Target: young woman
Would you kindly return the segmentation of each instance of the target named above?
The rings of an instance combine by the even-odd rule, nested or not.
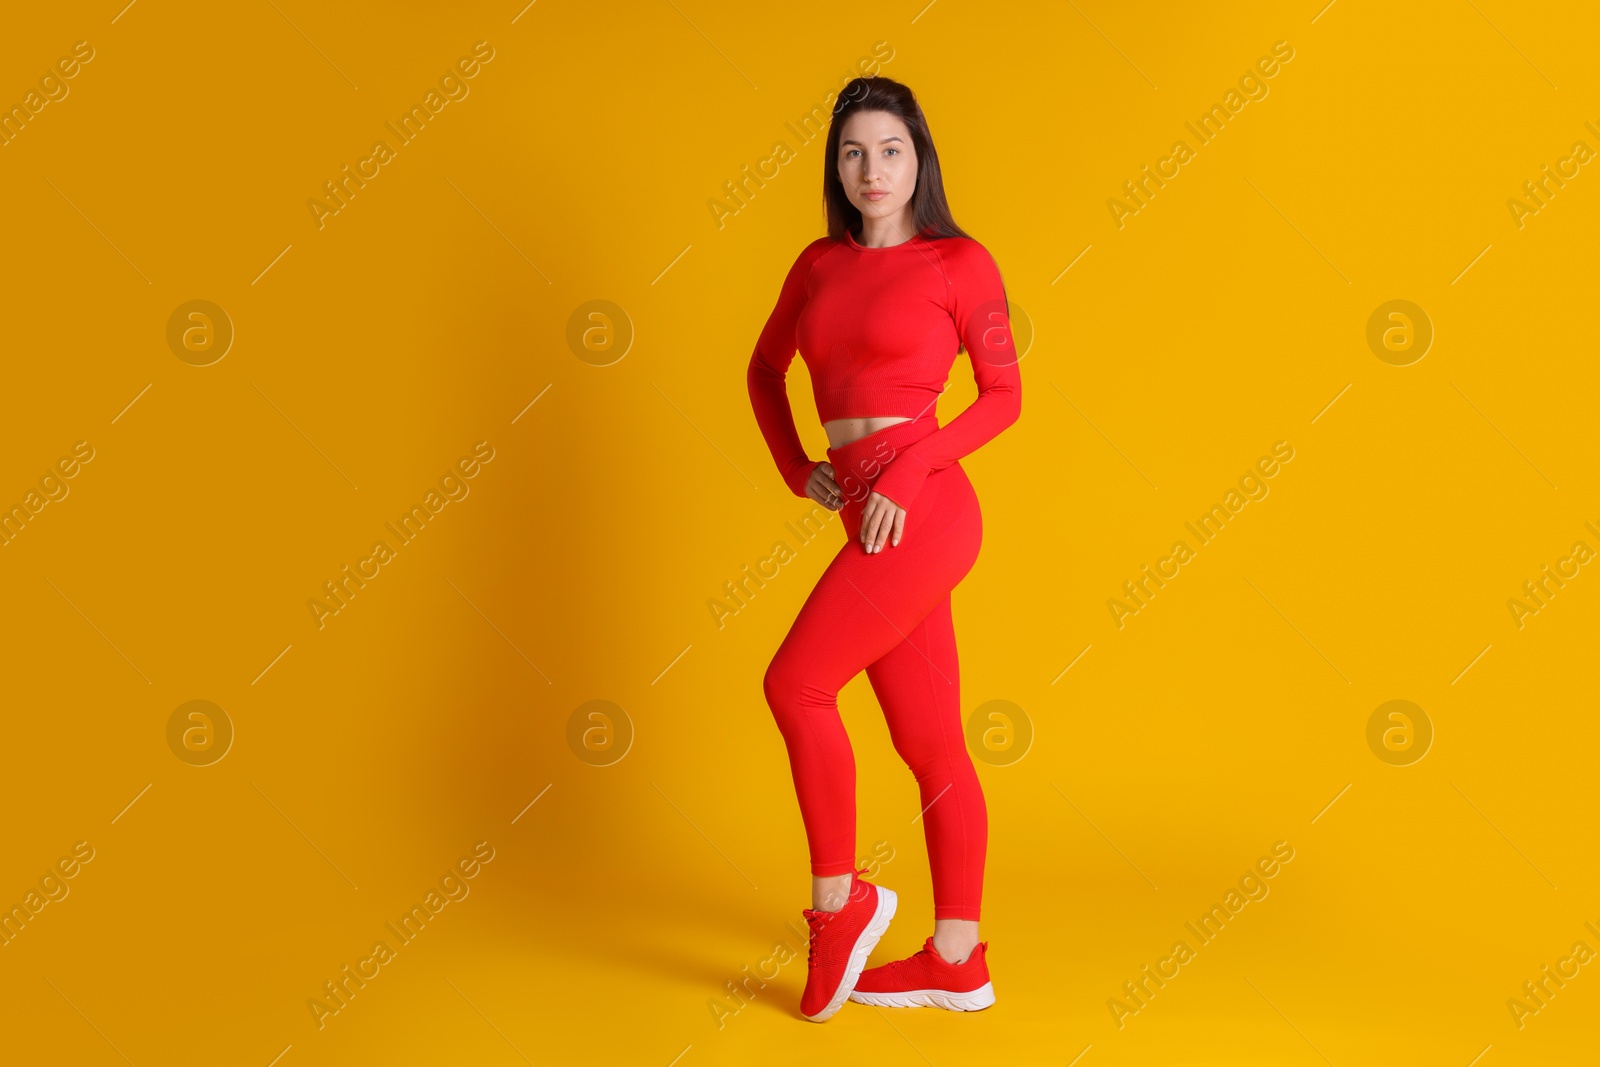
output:
[[[813,907],[803,910],[812,935],[802,1015],[819,1023],[835,1013],[847,997],[862,1003],[975,1010],[994,1002],[978,925],[987,839],[985,800],[964,742],[950,593],[975,563],[983,532],[978,498],[958,460],[998,434],[1020,415],[1020,379],[1000,272],[989,253],[955,224],[946,201],[937,155],[922,111],[906,85],[878,76],[854,80],[842,91],[830,126],[823,179],[829,235],[807,244],[789,271],[748,366],[748,390],[759,427],[789,489],[841,513],[849,539],[824,572],[765,672],[764,691],[787,747],[810,853]],[[862,879],[855,865],[855,763],[837,705],[837,692],[864,668],[884,712],[895,748],[918,780],[935,903],[934,932],[916,955],[862,972],[868,955],[895,913],[896,894]],[[807,366],[829,446],[826,462],[811,461],[800,444],[784,380],[798,348]],[[956,356],[965,349],[980,393],[974,402],[942,428],[934,410]]]

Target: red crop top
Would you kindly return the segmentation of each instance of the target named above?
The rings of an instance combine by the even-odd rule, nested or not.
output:
[[[776,304],[757,341],[747,370],[747,385],[756,420],[784,480],[794,494],[802,497],[815,463],[808,458],[799,439],[784,381],[797,347],[811,375],[815,403],[822,423],[848,417],[931,417],[959,349],[966,347],[980,395],[951,422],[898,452],[872,488],[908,510],[928,475],[973,452],[1020,416],[1020,377],[1000,273],[988,251],[973,238],[916,238],[883,248],[864,248],[847,232],[844,242],[823,237],[806,246],[787,273]]]

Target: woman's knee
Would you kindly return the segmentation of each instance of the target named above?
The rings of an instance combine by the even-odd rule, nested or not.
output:
[[[964,788],[977,783],[976,771],[964,743],[952,748],[943,738],[933,735],[921,735],[906,738],[903,734],[892,739],[894,747],[908,768],[918,781],[936,781]]]
[[[785,646],[774,656],[764,675],[763,688],[768,705],[780,723],[799,717],[816,698],[812,681],[804,660]]]

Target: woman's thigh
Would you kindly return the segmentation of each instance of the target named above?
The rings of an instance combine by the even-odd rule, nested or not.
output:
[[[803,675],[808,683],[836,693],[854,676],[900,644],[972,569],[981,543],[981,518],[975,494],[960,467],[953,465],[931,474],[915,505],[919,512],[908,509],[904,535],[899,545],[886,544],[881,552],[867,553],[858,538],[860,504],[846,504],[857,512],[844,518],[848,539],[830,562],[801,609],[773,662]]]

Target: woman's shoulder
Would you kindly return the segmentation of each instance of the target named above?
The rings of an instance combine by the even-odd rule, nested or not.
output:
[[[814,261],[834,249],[842,246],[844,242],[836,240],[826,234],[807,244],[801,251],[796,260],[803,261]]]
[[[936,251],[947,272],[947,279],[954,285],[986,284],[999,274],[997,261],[984,245],[976,239],[968,236],[949,236],[929,242]]]
[[[823,236],[810,242],[801,249],[789,268],[786,284],[800,284],[810,275],[812,267],[820,258],[840,244],[827,236]]]
[[[944,255],[953,258],[965,260],[975,260],[994,259],[986,247],[976,239],[969,236],[951,236],[936,239],[930,242]]]
[[[790,272],[803,275],[808,274],[815,263],[830,251],[840,246],[841,243],[825,235],[810,242],[803,247],[793,261]]]

